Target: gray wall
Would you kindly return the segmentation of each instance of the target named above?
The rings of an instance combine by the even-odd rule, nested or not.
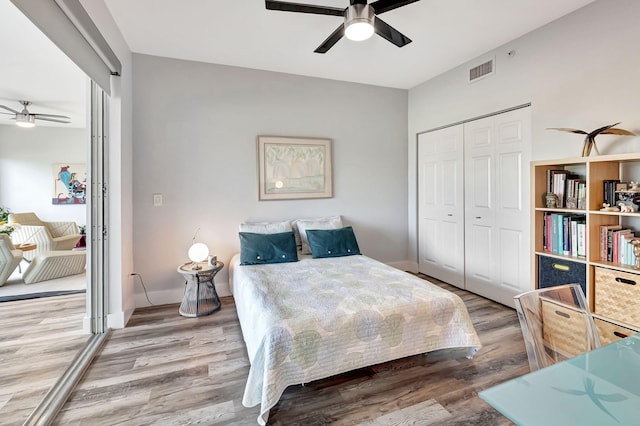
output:
[[[34,212],[42,219],[48,221],[74,221],[79,225],[87,225],[86,205],[52,205],[53,183],[53,167],[55,163],[87,164],[87,151],[89,140],[88,129],[37,126],[25,129],[14,125],[0,125],[0,205],[14,212]]]
[[[549,130],[548,127],[572,127],[588,131],[617,122],[623,122],[619,127],[640,133],[640,57],[638,53],[640,4],[637,0],[599,0],[577,11],[496,49],[478,58],[411,89],[409,93],[408,165],[409,259],[417,263],[416,174],[416,133],[528,102],[532,104],[532,160],[580,156],[584,136]],[[639,152],[640,138],[602,135],[596,139],[601,153]],[[467,80],[469,68],[490,57],[495,57],[495,74],[479,81],[469,84]],[[507,55],[510,50],[516,51],[514,56]]]
[[[384,262],[404,265],[407,255],[407,91],[277,73],[134,54],[133,109],[133,218],[135,272],[141,274],[153,303],[179,302],[183,289],[176,267],[187,260],[186,253],[195,231],[200,228],[197,239],[208,244],[212,252],[227,264],[233,254],[239,251],[238,224],[248,220],[278,220],[340,214],[346,224],[353,225],[363,253]],[[258,201],[256,135],[325,137],[333,139],[333,169],[334,197],[329,199],[273,201]],[[219,294],[228,294],[226,267],[216,278]],[[152,207],[153,193],[163,193],[164,206]],[[137,290],[137,306],[146,305],[145,297]]]

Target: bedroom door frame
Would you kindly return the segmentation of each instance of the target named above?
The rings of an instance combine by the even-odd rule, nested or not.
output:
[[[108,301],[108,197],[108,140],[107,136],[108,122],[108,96],[95,82],[91,80],[91,146],[90,151],[91,197],[90,222],[92,231],[90,235],[91,249],[88,266],[91,272],[90,289],[90,304],[89,308],[90,318],[90,331],[93,335],[105,333],[107,329]]]

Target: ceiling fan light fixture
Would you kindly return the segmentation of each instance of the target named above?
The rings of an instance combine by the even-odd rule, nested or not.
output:
[[[29,114],[18,113],[17,115],[16,113],[16,125],[25,128],[30,128],[35,127],[35,118],[33,115]]]
[[[371,37],[374,32],[374,25],[375,14],[374,9],[368,5],[358,4],[354,4],[347,9],[345,17],[345,36],[349,39],[355,41],[362,41]]]

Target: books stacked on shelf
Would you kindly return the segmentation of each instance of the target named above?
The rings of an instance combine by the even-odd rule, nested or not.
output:
[[[618,200],[618,196],[616,193],[616,186],[621,180],[603,180],[603,196],[604,198],[603,203],[607,204],[610,206],[615,206]]]
[[[557,207],[561,208],[580,209],[584,210],[586,207],[586,182],[579,175],[573,174],[566,170],[547,170],[547,191],[555,194],[558,200]]]
[[[622,229],[622,225],[602,225],[600,228],[600,260],[624,265],[635,266],[636,259],[633,253],[633,245],[629,244],[630,240],[636,238],[632,229]]]
[[[543,250],[550,253],[561,255],[577,257],[586,257],[586,223],[584,215],[576,215],[545,212],[543,216]]]
[[[571,178],[566,179],[566,196],[565,203],[564,207],[569,208],[584,210],[586,209],[586,181],[579,177]]]

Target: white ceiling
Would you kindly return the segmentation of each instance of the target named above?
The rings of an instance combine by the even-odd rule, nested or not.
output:
[[[104,0],[132,52],[244,67],[408,89],[581,7],[594,0],[422,0],[382,14],[380,18],[414,41],[403,48],[398,48],[377,35],[363,42],[355,42],[343,38],[326,55],[312,52],[344,21],[341,17],[266,10],[264,0]],[[349,0],[288,0],[294,2],[345,8]]]
[[[380,15],[383,20],[414,41],[400,49],[376,35],[363,43],[342,39],[325,55],[312,52],[343,20],[339,17],[274,11],[266,11],[263,0],[104,0],[132,52],[154,55],[392,87],[408,89],[594,1],[593,0],[423,0]],[[86,119],[88,85],[86,76],[9,2],[0,0],[0,104],[19,110],[18,100],[32,100],[31,112],[69,115],[72,119],[72,125],[39,122],[39,125],[86,127]],[[346,8],[349,0],[296,0],[301,3]],[[0,114],[0,125],[13,123],[7,115]]]
[[[62,127],[86,127],[88,80],[85,74],[65,55],[10,2],[3,0],[0,4],[0,65],[0,104],[20,111],[23,107],[17,101],[24,100],[33,102],[28,112],[65,115],[71,118],[72,124],[64,124],[41,121],[36,121],[38,126]],[[10,115],[0,114],[0,125],[15,125]]]

